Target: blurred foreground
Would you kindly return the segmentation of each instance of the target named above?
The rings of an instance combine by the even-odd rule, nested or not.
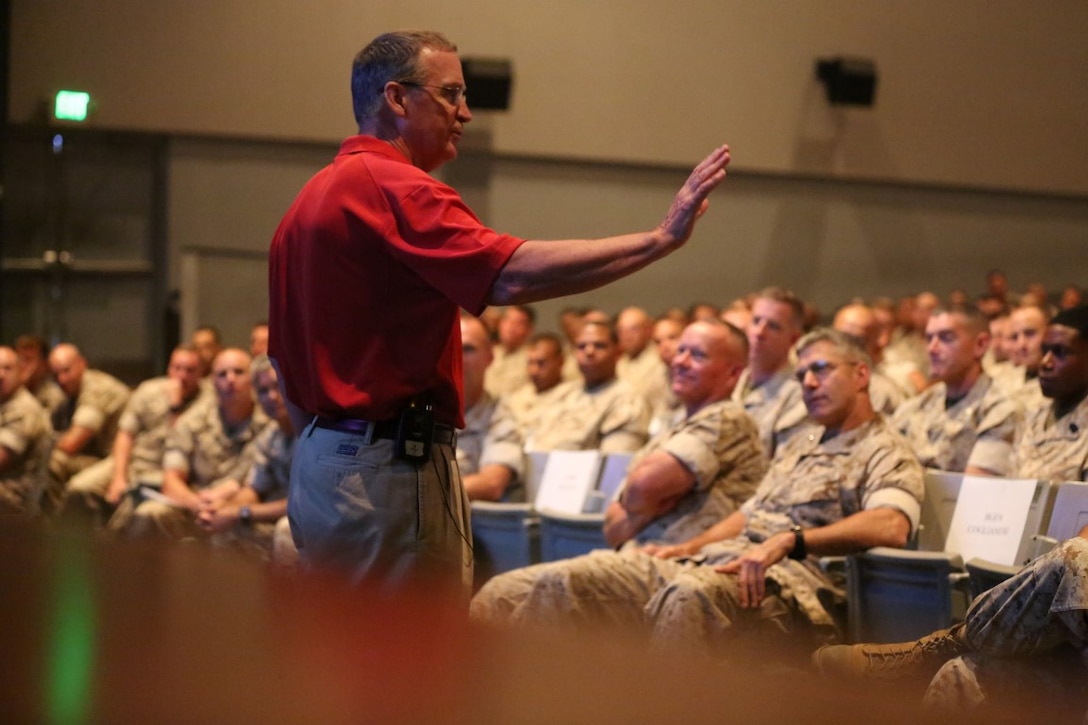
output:
[[[682,655],[651,655],[637,638],[546,633],[501,633],[469,627],[460,608],[421,591],[387,602],[316,576],[289,576],[201,544],[137,544],[30,526],[22,519],[0,518],[0,646],[6,675],[0,679],[0,720],[7,722],[311,722],[480,723],[805,722],[930,722],[935,716],[917,706],[925,683],[845,685],[825,682],[808,672],[803,652],[739,652],[724,664]],[[1028,721],[1027,711],[1002,713],[1011,721]],[[1034,710],[1029,719],[1047,721],[1046,714]]]

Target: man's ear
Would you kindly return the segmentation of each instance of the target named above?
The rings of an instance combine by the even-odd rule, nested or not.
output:
[[[870,366],[864,362],[859,362],[856,366],[856,375],[862,389],[868,388],[871,381],[871,374],[872,372]]]
[[[386,104],[390,111],[400,118],[407,114],[407,95],[408,89],[404,86],[394,81],[390,81],[384,86],[383,93]]]

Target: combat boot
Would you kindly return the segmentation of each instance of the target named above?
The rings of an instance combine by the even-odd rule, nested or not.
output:
[[[930,678],[947,661],[970,649],[965,637],[965,627],[960,623],[949,629],[940,630],[913,642],[885,644],[825,645],[812,654],[813,666],[825,677],[878,680],[892,680],[909,677]]]

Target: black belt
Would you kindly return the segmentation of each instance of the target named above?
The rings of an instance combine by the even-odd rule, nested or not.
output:
[[[398,420],[372,421],[345,418],[341,419],[333,419],[322,416],[315,416],[313,422],[314,427],[373,438],[397,440]],[[451,426],[435,422],[432,443],[452,445],[455,439],[455,429]]]

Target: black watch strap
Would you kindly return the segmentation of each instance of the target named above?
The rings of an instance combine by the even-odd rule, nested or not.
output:
[[[795,560],[804,560],[807,556],[807,549],[803,530],[800,526],[795,524],[790,528],[794,536],[794,547],[788,555],[789,558]]]

